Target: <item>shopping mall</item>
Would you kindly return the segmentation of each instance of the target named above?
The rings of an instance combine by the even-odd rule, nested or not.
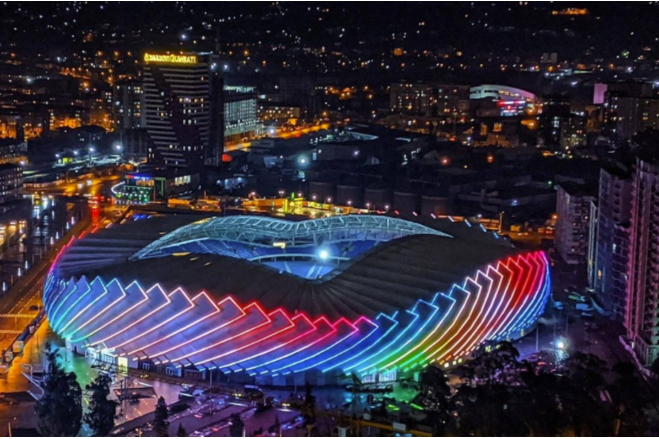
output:
[[[294,222],[266,217],[234,216],[197,220],[183,215],[142,220],[99,230],[72,242],[59,253],[44,287],[44,304],[51,327],[66,342],[67,348],[104,365],[203,379],[211,372],[219,378],[231,374],[233,380],[253,380],[265,384],[331,384],[355,373],[365,382],[388,381],[410,376],[432,362],[447,368],[460,364],[481,342],[516,338],[528,333],[543,312],[550,292],[549,264],[544,252],[518,250],[508,241],[474,223],[446,219],[420,224],[388,216],[352,215]]]

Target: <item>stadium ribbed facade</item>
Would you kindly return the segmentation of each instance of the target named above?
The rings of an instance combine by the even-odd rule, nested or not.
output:
[[[521,251],[496,235],[470,223],[438,220],[428,226],[383,216],[352,215],[297,222],[261,217],[240,216],[194,221],[182,217],[156,218],[100,230],[74,241],[59,254],[44,288],[44,304],[50,324],[72,349],[106,363],[182,376],[192,376],[210,371],[256,377],[259,381],[276,384],[310,381],[322,384],[353,373],[367,380],[388,379],[410,373],[435,362],[446,368],[457,364],[483,341],[516,338],[529,329],[543,312],[550,292],[549,262],[542,251]]]

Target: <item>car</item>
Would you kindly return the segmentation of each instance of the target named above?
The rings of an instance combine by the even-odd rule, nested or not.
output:
[[[219,432],[219,431],[232,425],[232,422],[227,422],[211,427],[211,428],[213,432]]]
[[[206,416],[203,413],[199,412],[198,412],[193,415],[196,419],[202,419]]]

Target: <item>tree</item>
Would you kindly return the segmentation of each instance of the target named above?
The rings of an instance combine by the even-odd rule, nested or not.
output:
[[[451,390],[448,384],[448,378],[441,368],[435,365],[430,365],[420,374],[420,391],[415,400],[420,405],[424,408],[428,419],[431,421],[434,436],[444,436],[444,434],[449,427],[452,419],[451,414],[453,407]]]
[[[272,428],[273,432],[279,435],[281,427],[280,421],[278,417],[278,415],[276,412],[275,417],[274,424]]]
[[[108,399],[110,392],[110,385],[112,381],[109,375],[105,374],[99,374],[94,381],[86,386],[87,390],[92,392],[88,413],[84,415],[84,422],[88,424],[94,436],[108,436],[114,425],[114,420],[118,403]]]
[[[244,429],[244,424],[239,414],[235,413],[231,416],[230,435],[232,437],[242,437]]]
[[[659,380],[659,355],[653,362],[650,369],[651,372],[653,377],[657,380]]]
[[[310,384],[306,381],[305,388],[305,397],[304,402],[302,406],[302,415],[304,416],[307,426],[311,426],[315,423],[316,419],[316,397],[312,393],[312,388]]]
[[[619,362],[611,369],[616,375],[615,383],[610,387],[610,393],[614,407],[616,418],[614,429],[615,436],[644,436],[647,430],[647,418],[644,411],[649,401],[646,387],[639,376],[635,366],[629,362]]]
[[[153,425],[154,426],[153,430],[157,437],[169,437],[169,431],[168,429],[169,425],[168,418],[169,414],[167,405],[163,397],[159,397],[158,401],[155,408],[154,420]]]
[[[491,384],[498,383],[502,384],[507,382],[509,373],[515,374],[521,364],[518,362],[519,352],[512,343],[505,341],[499,342],[492,342],[481,344],[474,353],[468,366],[466,366],[467,372],[475,382],[485,382]]]
[[[35,411],[38,419],[37,424],[38,431],[42,436],[69,437],[77,436],[82,424],[82,391],[74,372],[66,373],[59,364],[59,350],[52,350],[48,347],[47,359],[48,363],[47,373],[42,385],[43,395],[36,404]]]
[[[183,427],[181,423],[179,423],[179,426],[177,430],[176,435],[178,437],[186,437],[188,436],[186,431],[184,427]]]

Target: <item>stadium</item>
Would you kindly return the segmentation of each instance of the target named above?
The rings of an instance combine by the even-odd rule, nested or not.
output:
[[[96,231],[71,242],[57,256],[44,286],[44,306],[51,326],[69,348],[99,363],[203,380],[211,370],[216,375],[274,385],[331,384],[354,373],[365,382],[389,381],[410,376],[432,362],[448,368],[460,364],[482,341],[514,339],[524,335],[543,312],[550,292],[549,262],[542,251],[521,251],[499,236],[467,221],[437,220],[425,225],[387,216],[353,215],[293,222],[269,217],[235,216],[194,220],[184,215],[148,219]]]

